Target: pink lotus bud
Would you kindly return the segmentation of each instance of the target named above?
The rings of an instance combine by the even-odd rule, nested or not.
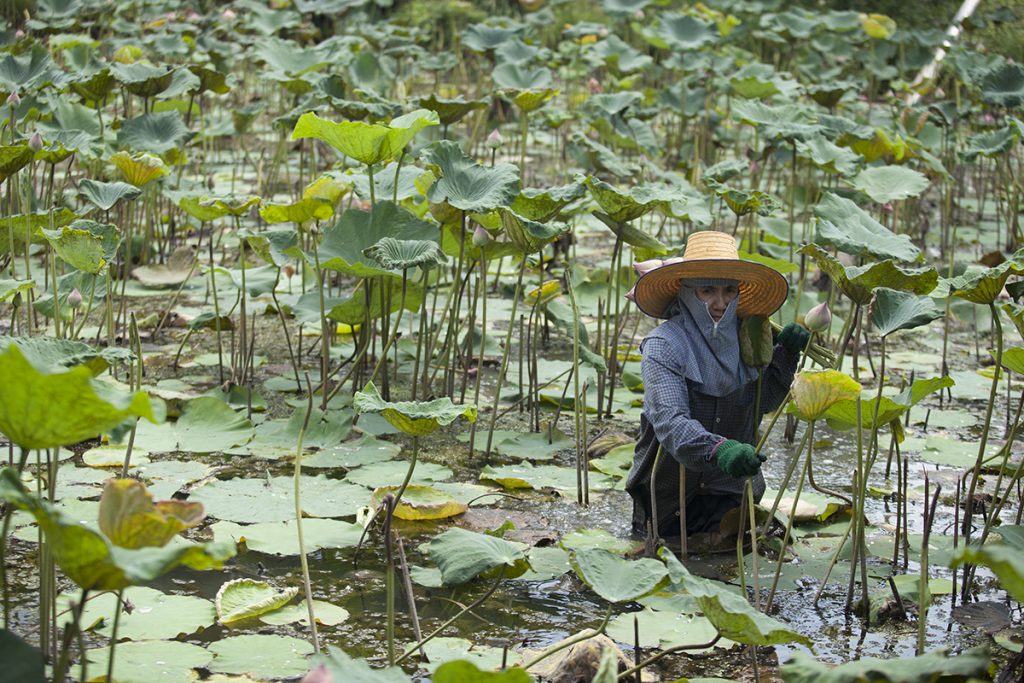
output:
[[[633,15],[634,19],[638,21],[642,21],[645,17],[645,13],[642,9],[638,9]]]
[[[983,122],[987,125],[994,125],[996,121],[995,117],[990,113],[985,113],[982,118],[983,118]]]
[[[623,296],[628,300],[635,303],[635,285]]]
[[[488,246],[493,240],[490,234],[481,226],[477,226],[472,235],[472,244],[478,248]]]
[[[193,11],[191,11],[187,17],[188,21],[193,22],[200,20],[200,16],[197,12]]]
[[[301,683],[334,683],[334,678],[332,673],[328,670],[324,664],[320,664],[315,668],[309,671],[302,680]]]
[[[19,40],[25,37],[25,33],[22,29],[18,29],[15,34],[15,38]]]
[[[72,309],[76,309],[80,307],[83,302],[83,298],[81,294],[77,288],[73,288],[67,298],[67,303]]]
[[[887,213],[892,213],[893,211],[893,204],[890,202],[886,202],[888,203],[883,204],[881,208]]]
[[[40,134],[36,131],[30,138],[28,144],[31,149],[35,151],[39,151],[43,146],[43,141]]]
[[[18,107],[21,103],[21,99],[17,92],[12,92],[7,99],[7,104],[12,107]]]
[[[237,15],[232,9],[228,8],[223,11],[222,16],[225,20],[231,20],[235,19]]]
[[[750,174],[757,174],[760,169],[760,163],[753,159],[750,163]]]
[[[804,317],[804,325],[812,332],[822,332],[828,329],[831,323],[832,316],[826,301],[822,303],[813,307]]]
[[[488,149],[497,150],[502,146],[503,140],[499,130],[495,128],[487,137],[485,141],[485,145]]]
[[[600,82],[595,78],[591,77],[588,81],[588,87],[590,94],[597,94],[601,93],[603,89]]]
[[[642,276],[648,272],[663,265],[663,259],[651,259],[640,262],[635,262],[633,265],[638,276]]]

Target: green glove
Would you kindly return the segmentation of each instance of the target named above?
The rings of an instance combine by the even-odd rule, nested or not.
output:
[[[767,457],[756,452],[754,446],[731,439],[723,442],[716,447],[715,452],[719,468],[728,475],[738,478],[752,476],[756,474]]]
[[[805,349],[810,338],[810,333],[808,330],[796,323],[787,323],[779,333],[777,339],[778,343],[792,353],[800,353]]]

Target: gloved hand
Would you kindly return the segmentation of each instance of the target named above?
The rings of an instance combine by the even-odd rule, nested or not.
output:
[[[754,446],[731,439],[723,442],[715,449],[718,465],[724,473],[737,478],[752,476],[756,474],[767,457],[756,452]]]
[[[807,329],[796,323],[787,323],[779,333],[777,339],[778,343],[792,353],[801,353],[806,347],[811,334]]]

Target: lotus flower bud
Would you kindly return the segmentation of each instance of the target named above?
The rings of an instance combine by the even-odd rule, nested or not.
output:
[[[17,92],[12,92],[7,99],[7,104],[12,107],[18,107],[21,103],[21,99]]]
[[[597,94],[601,93],[603,89],[601,83],[595,78],[591,77],[588,81],[588,87],[590,94]]]
[[[296,270],[291,264],[286,264],[282,267],[282,271],[286,277],[291,278],[295,274]]]
[[[193,23],[199,21],[201,17],[196,11],[191,11],[187,17],[188,21],[193,22]]]
[[[225,20],[231,20],[235,19],[237,15],[232,9],[228,8],[223,11],[222,16]]]
[[[20,40],[25,37],[25,33],[22,29],[18,29],[15,33],[15,39]]]
[[[28,144],[31,149],[35,151],[39,151],[43,146],[43,141],[40,134],[36,131],[30,138]]]
[[[663,259],[651,259],[640,262],[635,262],[633,265],[638,276],[642,276],[648,272],[663,265]]]
[[[636,21],[643,21],[646,15],[642,9],[639,9],[634,12],[633,17]]]
[[[499,149],[503,145],[503,140],[499,130],[495,129],[486,137],[485,145],[488,149],[495,150]]]
[[[67,305],[73,309],[76,309],[80,307],[83,302],[83,298],[81,294],[77,288],[73,288],[67,298]]]
[[[894,209],[893,204],[890,202],[886,202],[888,203],[883,204],[881,208],[887,213],[892,213]]]
[[[493,240],[490,234],[481,226],[477,226],[472,235],[472,244],[478,248],[488,246]]]
[[[822,332],[828,329],[831,323],[832,316],[826,301],[814,307],[804,316],[804,323],[808,330],[812,332]]]

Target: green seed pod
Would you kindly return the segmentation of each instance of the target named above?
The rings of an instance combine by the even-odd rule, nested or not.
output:
[[[759,315],[752,315],[742,321],[739,337],[742,361],[753,368],[764,367],[771,362],[774,349],[770,321],[767,317]]]

